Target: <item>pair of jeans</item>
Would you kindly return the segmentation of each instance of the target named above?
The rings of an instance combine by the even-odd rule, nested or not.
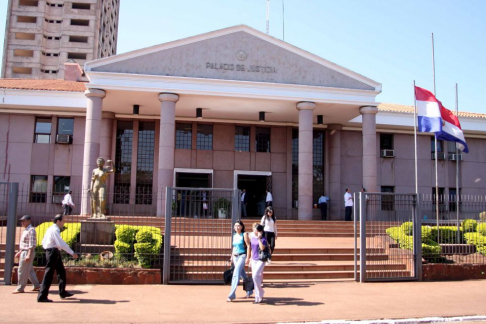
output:
[[[28,278],[34,286],[34,288],[39,288],[40,286],[39,282],[37,278],[36,273],[33,267],[34,257],[35,253],[32,253],[31,258],[28,262],[25,257],[28,255],[28,251],[22,251],[20,257],[19,265],[18,270],[18,282],[17,291],[24,291],[27,284]]]
[[[251,261],[252,275],[254,284],[255,292],[255,302],[259,302],[263,299],[264,295],[264,291],[262,287],[263,272],[265,265],[265,263],[259,260],[256,260],[252,259]]]
[[[237,256],[232,256],[234,266],[233,277],[232,276],[231,290],[229,295],[228,298],[233,299],[237,298],[235,293],[239,282],[240,276],[243,280],[247,278],[247,275],[245,271],[245,264],[247,255],[246,254],[242,254]],[[246,295],[252,295],[254,291],[250,291],[246,293],[248,294]]]
[[[47,299],[50,287],[52,283],[54,272],[57,272],[57,276],[59,285],[59,292],[60,296],[65,295],[66,291],[65,289],[66,285],[66,274],[64,266],[62,260],[61,252],[57,249],[46,249],[46,255],[47,263],[44,276],[38,296],[38,300],[43,300]]]

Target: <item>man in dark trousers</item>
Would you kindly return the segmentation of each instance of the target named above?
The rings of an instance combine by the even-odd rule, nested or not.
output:
[[[54,219],[54,224],[50,227],[47,230],[42,241],[42,245],[46,252],[47,266],[46,264],[45,272],[41,287],[37,300],[39,302],[53,302],[48,297],[49,290],[52,283],[54,272],[57,272],[57,275],[59,283],[59,293],[61,298],[66,298],[74,295],[65,290],[66,284],[66,272],[62,261],[61,250],[63,250],[70,254],[75,259],[79,258],[60,236],[60,231],[64,225],[63,214],[57,214]]]
[[[246,209],[248,201],[248,195],[246,191],[246,189],[242,189],[241,200],[241,212],[242,212],[241,216],[243,217],[247,217],[247,209]]]
[[[327,215],[328,203],[329,197],[322,195],[321,196],[318,201],[319,206],[321,210],[321,216],[322,220],[326,220],[327,219]]]

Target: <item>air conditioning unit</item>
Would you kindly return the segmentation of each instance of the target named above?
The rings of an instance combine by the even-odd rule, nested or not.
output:
[[[445,160],[446,158],[446,153],[442,152],[437,152],[437,159],[440,160]],[[435,160],[435,152],[432,152],[431,156],[432,160]]]
[[[381,150],[381,157],[390,158],[395,157],[394,150],[384,149],[385,150]]]
[[[71,144],[72,142],[72,135],[62,134],[58,134],[57,137],[57,143],[60,144]]]
[[[462,161],[462,154],[449,154],[449,160],[454,161]]]

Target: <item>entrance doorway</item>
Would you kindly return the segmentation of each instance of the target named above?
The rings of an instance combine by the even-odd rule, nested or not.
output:
[[[176,172],[175,183],[176,187],[195,188],[212,188],[212,173],[196,173]]]
[[[265,210],[266,190],[269,187],[271,191],[271,176],[263,175],[241,174],[237,174],[237,188],[241,190],[246,189],[246,194],[248,195],[247,206],[247,217],[256,217],[261,218]]]

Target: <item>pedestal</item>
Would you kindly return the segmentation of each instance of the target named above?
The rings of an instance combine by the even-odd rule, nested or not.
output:
[[[114,243],[115,233],[115,222],[105,219],[100,220],[96,219],[89,219],[81,222],[81,226],[80,243],[83,245],[87,244],[104,245],[111,245]]]

